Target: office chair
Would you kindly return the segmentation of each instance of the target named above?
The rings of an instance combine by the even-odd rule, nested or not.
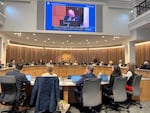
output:
[[[132,104],[135,105],[139,105],[139,108],[142,108],[142,106],[140,102],[139,100],[139,102],[132,100],[132,96],[140,96],[140,84],[142,76],[143,75],[136,75],[133,80],[132,87],[132,91],[127,91],[128,96],[128,100],[131,106]]]
[[[87,111],[91,113],[96,112],[94,109],[91,108],[99,105],[102,103],[101,94],[101,79],[93,78],[88,78],[90,79],[86,79],[84,82],[82,92],[82,99],[83,107],[87,107],[90,109]]]
[[[4,105],[10,105],[12,106],[11,110],[3,111],[0,112],[2,113],[6,113],[4,112],[13,113],[17,113],[19,112],[19,108],[18,108],[24,101],[26,98],[24,93],[24,95],[20,95],[19,98],[17,92],[16,80],[15,76],[1,76],[0,79],[1,86],[2,92],[0,98],[0,103]],[[23,90],[25,89],[21,90],[21,93]]]
[[[125,103],[127,99],[127,93],[125,88],[127,80],[127,79],[126,77],[122,78],[123,77],[119,77],[115,78],[112,89],[112,94],[103,94],[110,99],[110,103],[108,107],[107,105],[107,108],[109,107],[110,109],[110,107],[114,110],[119,111],[124,110],[119,108],[125,108],[127,109],[127,113],[128,111],[129,113],[128,106],[123,106],[123,103]],[[104,111],[107,113],[108,111],[108,109],[107,109]]]

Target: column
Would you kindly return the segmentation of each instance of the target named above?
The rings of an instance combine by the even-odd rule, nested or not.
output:
[[[135,42],[131,41],[127,42],[124,43],[125,51],[125,63],[130,63],[128,62],[132,63],[136,63],[135,56]]]
[[[2,34],[0,34],[0,57],[2,64],[4,64],[5,67],[6,65],[6,48],[8,43],[7,40],[6,36]]]

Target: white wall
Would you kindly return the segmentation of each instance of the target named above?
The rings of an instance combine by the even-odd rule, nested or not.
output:
[[[2,30],[9,31],[35,31],[36,29],[36,22],[37,0],[31,0],[31,2],[4,2],[5,8],[6,19],[4,27],[3,26]]]
[[[6,23],[2,30],[9,31],[15,31],[20,32],[18,31],[32,32],[36,31],[36,27],[37,9],[37,0],[31,0],[31,2],[7,2],[5,3],[6,9],[6,17],[7,15]],[[103,4],[103,34],[108,35],[129,35],[128,27],[129,17],[129,13],[130,11],[126,9],[120,9],[108,8],[108,6],[107,4]]]
[[[107,4],[105,5],[103,5],[103,30],[104,34],[109,35],[129,35],[128,25],[129,21],[129,17],[130,11],[129,9],[122,9],[108,8]]]

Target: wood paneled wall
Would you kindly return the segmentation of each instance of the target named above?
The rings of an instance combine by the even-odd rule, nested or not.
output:
[[[16,61],[16,62],[20,62],[22,58],[25,62],[37,61],[36,62],[40,59],[42,59],[46,62],[48,62],[51,58],[54,62],[58,62],[60,58],[63,54],[71,54],[74,58],[75,59],[79,62],[91,62],[94,58],[95,56],[99,61],[103,60],[106,63],[108,63],[109,60],[113,60],[115,62],[113,63],[118,63],[118,60],[121,59],[124,61],[124,48],[110,48],[94,50],[64,50],[48,49],[44,49],[30,48],[24,47],[10,46],[11,45],[7,46],[7,50],[6,54],[7,58],[6,58],[8,63],[13,57]]]
[[[136,57],[136,63],[139,67],[141,65],[139,64],[143,64],[144,60],[150,60],[150,44],[143,44],[141,45],[137,45],[135,46],[136,54],[135,53]]]

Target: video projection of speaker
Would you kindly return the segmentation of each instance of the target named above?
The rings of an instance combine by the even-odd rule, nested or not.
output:
[[[90,32],[95,32],[96,30],[95,24],[96,22],[95,17],[96,19],[95,9],[96,11],[96,6],[92,4],[82,4],[72,3],[58,2],[54,2],[46,1],[45,4],[45,30],[50,30],[67,31],[73,31]]]

